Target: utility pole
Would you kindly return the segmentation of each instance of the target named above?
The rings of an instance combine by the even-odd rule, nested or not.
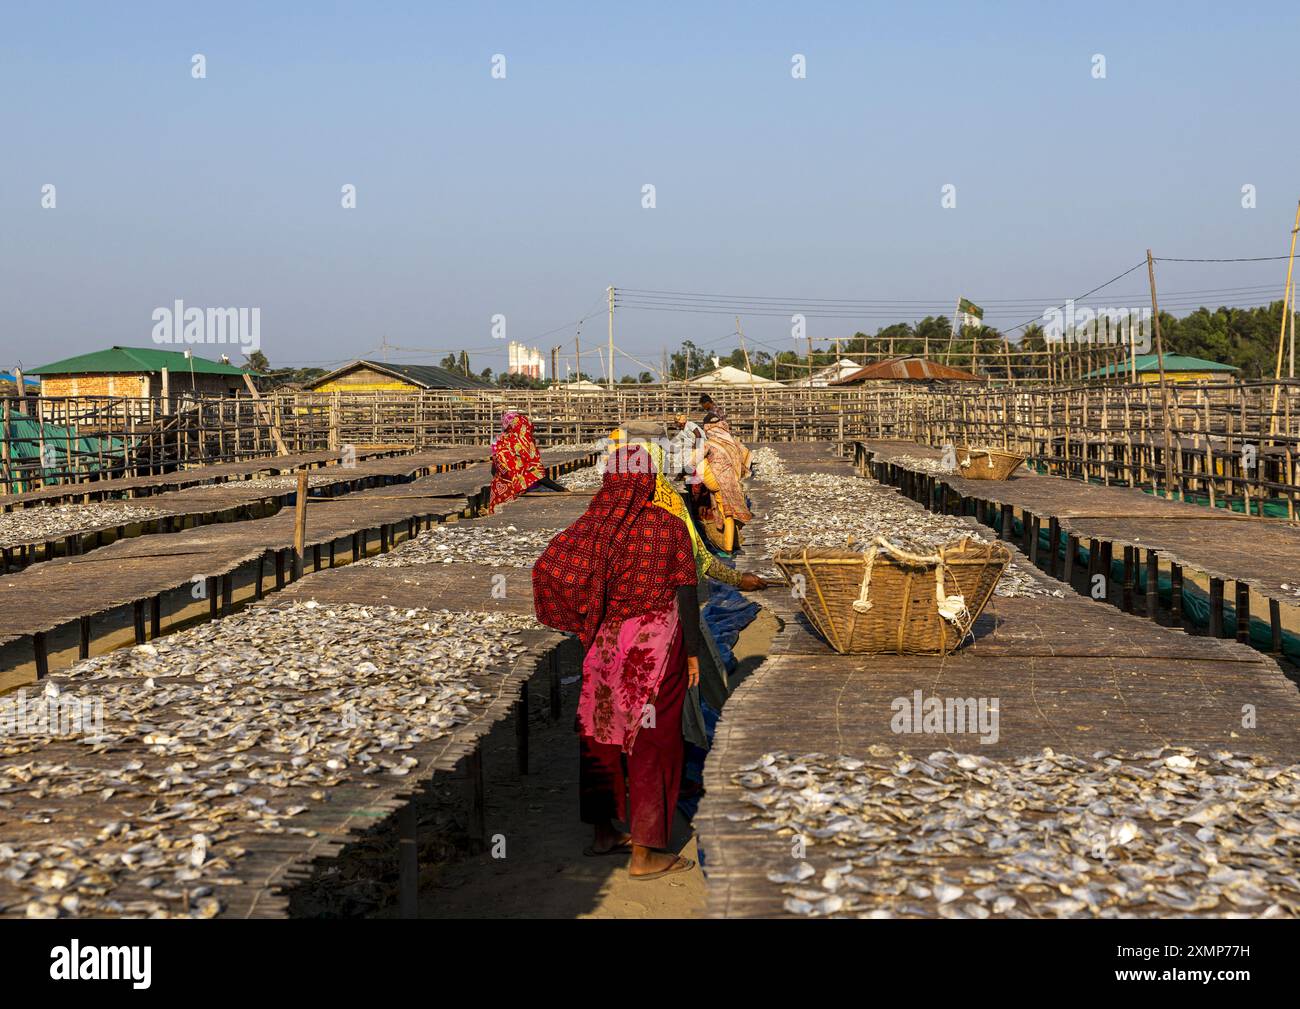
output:
[[[608,385],[612,391],[614,384],[614,340],[613,335],[614,313],[614,293],[615,289],[612,285],[607,288],[608,300]]]
[[[1172,496],[1173,486],[1173,465],[1171,428],[1165,370],[1163,360],[1163,349],[1156,290],[1152,251],[1147,249],[1147,260],[1150,288],[1162,406],[1164,434],[1165,492],[1166,497]]]
[[[754,377],[743,334],[743,330],[738,314],[735,318],[736,328],[745,362],[754,402],[754,417],[751,437],[753,441],[758,441],[758,425],[759,407],[757,389],[754,381]],[[810,387],[811,385],[811,371],[810,373]]]
[[[559,382],[558,365],[558,356],[560,347],[556,346],[551,349],[551,373],[553,382]]]

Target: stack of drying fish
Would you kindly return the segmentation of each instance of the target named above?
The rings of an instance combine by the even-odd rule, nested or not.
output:
[[[293,474],[283,474],[275,476],[252,478],[235,482],[228,485],[237,489],[293,490],[297,485],[297,476]],[[329,472],[308,474],[308,488],[323,486],[348,479],[346,469],[336,468]]]
[[[392,551],[358,562],[363,565],[381,567],[399,567],[444,563],[471,563],[487,567],[517,567],[530,568],[560,529],[542,529],[520,530],[513,525],[493,525],[482,523],[438,524]]]
[[[89,530],[128,525],[149,520],[168,514],[163,510],[117,501],[35,506],[0,514],[0,546],[9,546],[58,539]]]
[[[946,466],[941,459],[920,457],[905,455],[891,455],[881,460],[906,469],[923,472],[937,476],[953,476],[957,472],[955,467]]]
[[[580,468],[558,478],[558,482],[571,491],[585,492],[598,490],[603,480],[603,469],[598,465],[594,465]]]
[[[763,446],[751,450],[751,467],[753,478],[757,481],[767,483],[776,483],[786,478],[786,469],[779,453],[769,447]]]
[[[0,739],[0,913],[45,917],[65,915],[213,916],[222,910],[221,891],[240,882],[235,864],[260,834],[316,836],[315,822],[340,823],[348,811],[328,812],[329,788],[350,781],[369,788],[422,766],[416,749],[473,720],[492,699],[501,676],[525,650],[515,628],[533,624],[529,617],[307,602],[284,607],[259,607],[155,642],[84,661],[47,687],[62,707],[103,705],[97,735],[57,738],[29,734]]]
[[[881,536],[913,553],[930,554],[937,548],[966,536],[979,543],[989,541],[962,518],[928,512],[891,489],[867,479],[826,474],[780,473],[779,479],[767,476],[762,499],[766,506],[762,514],[768,558],[783,550],[807,547],[865,549]],[[998,583],[996,594],[1003,597],[1035,595],[1064,596],[1063,590],[1050,588],[1014,559]]]
[[[923,760],[876,745],[868,758],[769,753],[732,776],[749,811],[729,815],[758,829],[801,840],[807,854],[768,878],[784,887],[786,910],[797,915],[887,917],[1114,917],[1200,915],[1219,917],[1295,917],[1300,913],[1300,765],[1278,766],[1262,757],[1168,747],[1133,753],[1096,752],[1087,760],[1051,752],[1004,761],[940,750]]]

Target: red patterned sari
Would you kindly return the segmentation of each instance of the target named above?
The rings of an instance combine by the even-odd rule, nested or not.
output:
[[[653,701],[665,676],[682,665],[683,652],[676,608],[676,589],[696,583],[697,574],[689,534],[679,517],[653,505],[656,477],[649,455],[638,445],[617,450],[609,459],[601,488],[582,517],[552,540],[533,568],[535,610],[539,621],[563,631],[578,634],[587,650],[579,712],[580,731],[584,736],[631,751],[647,705]]]
[[[511,411],[502,415],[502,433],[492,444],[492,481],[488,513],[494,512],[497,507],[521,495],[546,474],[534,439],[533,425],[525,415]]]

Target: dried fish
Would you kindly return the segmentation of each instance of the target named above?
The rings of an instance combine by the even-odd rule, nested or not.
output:
[[[808,547],[864,549],[881,536],[913,553],[926,553],[965,536],[976,542],[988,542],[979,530],[958,517],[931,513],[875,480],[824,473],[791,473],[779,465],[779,456],[769,448],[756,449],[755,478],[763,487],[761,518],[766,535],[766,556],[770,558],[785,549]],[[997,585],[996,594],[1003,597],[1038,595],[1065,596],[1064,590],[1053,588],[1018,559],[1013,560]]]
[[[360,566],[399,567],[444,563],[470,563],[488,567],[510,567],[531,568],[537,558],[560,529],[519,529],[513,525],[490,525],[478,523],[454,523],[437,525],[391,551],[359,562]]]
[[[1279,767],[1261,756],[1229,753],[1203,754],[1179,747],[1174,753],[1100,753],[1087,759],[1046,751],[1006,761],[939,751],[922,761],[902,753],[867,758],[771,752],[731,775],[756,813],[749,826],[803,839],[808,857],[767,878],[782,887],[788,912],[812,916],[984,918],[990,916],[1127,917],[1178,914],[1300,916],[1300,836],[1258,825],[1293,818],[1300,801],[1300,763]],[[1212,820],[1216,827],[1196,829],[1201,820]],[[1255,784],[1243,788],[1243,770]]]
[[[116,526],[127,526],[160,517],[169,513],[160,509],[119,501],[105,501],[70,504],[55,504],[22,508],[0,515],[0,546],[10,546],[59,539],[85,531]]]
[[[421,764],[411,751],[416,745],[441,738],[472,719],[495,697],[499,674],[514,665],[525,650],[516,628],[528,617],[299,601],[290,605],[261,606],[142,645],[85,660],[51,682],[59,704],[76,700],[102,703],[104,718],[96,736],[60,737],[53,735],[0,736],[0,801],[14,800],[11,822],[25,819],[46,825],[35,839],[10,834],[0,846],[0,912],[32,916],[97,915],[213,917],[222,909],[221,888],[239,881],[231,870],[257,834],[315,833],[292,822],[329,798],[328,787],[373,776],[405,777]]]

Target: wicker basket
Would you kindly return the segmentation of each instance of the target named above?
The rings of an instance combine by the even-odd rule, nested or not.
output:
[[[779,553],[773,560],[792,585],[802,588],[801,606],[809,621],[838,653],[951,654],[965,641],[1011,559],[1010,549],[998,542],[976,543],[964,537],[927,556],[912,555],[880,539],[865,553],[844,550],[807,548]]]
[[[1025,456],[994,449],[983,449],[963,447],[957,449],[958,474],[967,479],[978,480],[1006,480],[1025,460]]]

